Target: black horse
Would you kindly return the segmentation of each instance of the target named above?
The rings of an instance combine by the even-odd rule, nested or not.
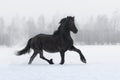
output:
[[[30,59],[28,64],[31,64],[33,60],[39,52],[40,58],[41,58],[45,60],[50,64],[54,64],[52,59],[49,60],[43,56],[43,50],[45,50],[45,51],[53,53],[54,52],[60,52],[61,60],[60,64],[64,64],[65,58],[64,60],[65,56],[65,52],[68,50],[73,51],[77,51],[75,52],[79,53],[81,61],[84,63],[86,63],[86,59],[85,58],[81,52],[80,50],[73,46],[73,40],[70,34],[70,31],[74,32],[72,33],[77,33],[78,31],[75,25],[74,21],[74,17],[68,16],[65,18],[64,18],[60,21],[60,25],[58,29],[59,30],[57,30],[52,34],[54,35],[40,34],[39,34],[34,37],[33,37],[30,39],[29,40],[25,48],[20,51],[18,51],[17,55],[21,55],[26,53],[30,51],[31,47],[34,51],[34,52]]]

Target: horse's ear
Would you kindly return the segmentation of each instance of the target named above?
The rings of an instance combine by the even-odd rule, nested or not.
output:
[[[68,21],[70,17],[71,16],[67,16],[66,20]]]

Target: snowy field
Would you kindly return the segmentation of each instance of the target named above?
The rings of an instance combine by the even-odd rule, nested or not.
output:
[[[16,56],[15,54],[17,50],[21,49],[22,48],[14,47],[6,47],[1,46],[0,49],[0,80],[120,80],[120,47],[119,45],[116,45],[112,46],[75,46],[80,49],[81,49],[87,60],[87,64],[84,64],[80,61],[79,56],[76,52],[66,52],[66,56],[65,60],[66,60],[64,65],[59,65],[60,59],[60,58],[59,54],[55,53],[51,54],[44,52],[46,57],[49,59],[53,58],[54,63],[55,63],[54,65],[50,65],[46,62],[41,59],[39,59],[39,55],[37,56],[31,65],[29,65],[27,64],[30,57],[32,53],[24,55],[20,56]]]

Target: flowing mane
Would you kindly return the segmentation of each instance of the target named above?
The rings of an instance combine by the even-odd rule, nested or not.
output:
[[[66,20],[66,18],[64,18],[59,22],[60,24],[60,25],[57,30],[53,32],[53,35],[58,35],[60,32],[61,26],[62,28],[65,24]]]

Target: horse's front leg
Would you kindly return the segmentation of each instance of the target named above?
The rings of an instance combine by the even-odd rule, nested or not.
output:
[[[74,51],[78,53],[79,53],[81,61],[84,63],[88,63],[87,62],[84,56],[80,50],[73,46],[68,50]]]
[[[60,52],[61,60],[60,64],[64,64],[65,60],[65,52],[60,51],[62,52]]]

